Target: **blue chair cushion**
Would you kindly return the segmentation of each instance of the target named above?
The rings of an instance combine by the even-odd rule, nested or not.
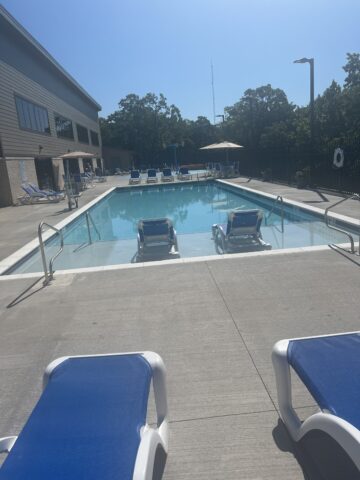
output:
[[[322,410],[326,410],[346,420],[360,430],[360,334],[356,333],[308,339],[294,340],[289,342],[288,351],[288,361],[306,386]]]
[[[154,169],[149,169],[148,172],[148,177],[154,177],[158,176],[156,174],[156,170]]]
[[[152,372],[151,366],[140,354],[67,359],[53,371],[48,384],[12,449],[0,470],[0,480],[128,480],[132,479],[135,461],[140,441],[140,429],[146,421],[147,404]]]
[[[135,170],[134,170],[132,171],[131,172],[131,178],[136,179],[137,179],[141,176],[140,175],[139,171]]]
[[[163,175],[166,176],[172,176],[172,172],[171,169],[167,168],[168,169],[163,169]]]
[[[250,227],[257,227],[257,231],[260,228],[261,220],[259,221],[259,210],[251,210],[245,211],[233,212],[229,212],[233,215],[232,219],[229,219],[227,226],[227,231],[226,233],[228,236],[233,228]]]
[[[158,222],[154,221],[152,222],[144,222],[143,225],[143,232],[145,236],[149,236],[166,235],[169,233],[169,226],[167,222],[165,221],[160,221]]]

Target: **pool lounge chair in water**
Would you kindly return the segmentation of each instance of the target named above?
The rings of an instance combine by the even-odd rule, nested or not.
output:
[[[166,168],[162,170],[161,181],[164,182],[172,182],[174,181],[174,177],[170,168]]]
[[[189,172],[188,168],[184,167],[180,167],[179,171],[177,175],[178,180],[184,181],[187,180],[191,180],[192,177],[190,173]]]
[[[130,173],[130,177],[129,182],[130,186],[132,184],[140,184],[141,182],[140,172],[137,170],[133,170]]]
[[[216,247],[219,253],[243,252],[261,250],[272,249],[271,245],[263,241],[260,229],[263,216],[262,211],[254,209],[255,210],[234,210],[228,213],[228,220],[226,225],[216,224],[212,226],[212,232]]]
[[[46,369],[43,382],[43,392],[19,437],[0,438],[0,451],[9,453],[0,469],[0,478],[23,480],[37,479],[66,480],[84,479],[91,480],[102,480],[127,479],[148,480],[153,479],[154,464],[158,466],[161,474],[164,468],[168,449],[168,419],[164,364],[160,356],[153,352],[121,353],[87,356],[62,357],[51,363]],[[153,386],[157,418],[155,427],[148,425],[147,416],[149,390]]]
[[[325,442],[324,446],[329,443],[326,437],[331,436],[349,456],[357,470],[357,474],[349,475],[340,475],[335,478],[360,478],[360,412],[359,408],[360,382],[360,331],[340,334],[281,340],[273,346],[272,359],[275,372],[280,415],[293,440],[297,442],[310,432],[324,432],[323,438]],[[302,422],[295,411],[292,402],[291,369],[295,372],[306,387],[318,405],[319,411],[311,415]]]
[[[158,181],[157,173],[155,169],[148,169],[147,173],[147,177],[146,182],[149,183],[157,183]]]
[[[171,221],[166,218],[162,218],[158,219],[154,219],[140,220],[138,224],[138,244],[137,259],[140,261],[145,260],[153,260],[169,258],[175,258],[179,257],[178,246],[176,232]]]

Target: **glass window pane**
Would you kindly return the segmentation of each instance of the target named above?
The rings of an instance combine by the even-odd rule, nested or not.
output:
[[[51,134],[50,129],[47,110],[44,108],[26,100],[20,97],[15,96],[15,99],[20,127],[23,128],[32,130],[37,132]]]
[[[90,130],[91,140],[92,145],[97,146],[99,146],[99,137],[97,132],[91,131]]]
[[[77,124],[77,127],[78,141],[84,143],[88,144],[89,143],[89,139],[88,132],[87,128]]]

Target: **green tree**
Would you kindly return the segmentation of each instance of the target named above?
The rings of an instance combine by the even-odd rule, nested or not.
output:
[[[129,94],[119,102],[119,109],[100,122],[103,141],[104,145],[129,149],[135,151],[141,164],[155,164],[159,155],[166,145],[176,142],[181,143],[183,140],[184,123],[179,110],[175,105],[168,105],[166,99],[162,93],[158,96],[152,93],[148,93],[143,97],[133,94]]]
[[[227,119],[226,124],[226,128],[232,138],[247,146],[258,147],[262,135],[265,129],[278,122],[286,122],[291,121],[293,115],[294,107],[288,100],[284,91],[280,89],[273,89],[270,84],[254,89],[249,89],[245,91],[244,95],[235,105],[226,108]]]
[[[353,87],[360,86],[360,53],[347,53],[347,62],[343,69],[347,74],[345,81],[344,87],[349,88]]]

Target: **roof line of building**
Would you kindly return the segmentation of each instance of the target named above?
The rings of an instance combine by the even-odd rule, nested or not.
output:
[[[13,27],[29,42],[49,61],[50,61],[52,65],[76,87],[92,104],[96,106],[99,111],[102,109],[101,105],[96,102],[86,91],[54,58],[24,27],[8,12],[2,4],[0,4],[0,15]]]

